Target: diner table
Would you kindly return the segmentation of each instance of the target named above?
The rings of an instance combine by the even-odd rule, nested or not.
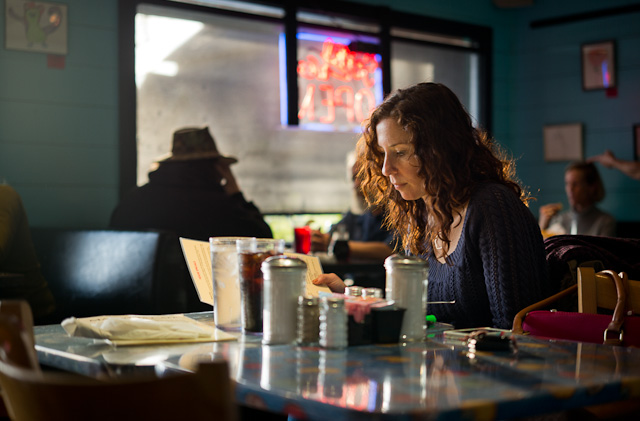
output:
[[[124,346],[116,347],[104,341],[68,336],[60,325],[35,326],[36,351],[41,365],[97,378],[122,377],[144,372],[162,376],[197,370],[198,363],[224,358],[229,364],[231,377],[236,383],[236,401],[242,405],[288,415],[293,418],[332,421],[370,419],[395,420],[435,419],[472,420],[507,419],[544,414],[596,404],[640,398],[640,349],[542,339],[515,335],[517,349],[471,352],[465,342],[442,334],[450,325],[438,324],[428,329],[428,339],[422,342],[352,346],[341,350],[328,350],[316,346],[262,345],[260,336],[239,334],[236,341],[164,345]],[[192,318],[208,324],[213,324],[212,311],[186,314]]]

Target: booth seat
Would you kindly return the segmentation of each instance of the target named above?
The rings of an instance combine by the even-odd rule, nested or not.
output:
[[[640,221],[617,221],[616,233],[618,237],[627,238],[640,238]]]
[[[41,266],[41,270],[56,300],[57,311],[47,322],[56,323],[69,316],[82,317],[101,315],[144,314],[164,314],[211,310],[211,306],[200,302],[188,272],[177,236],[172,232],[74,229],[31,227],[32,238]]]

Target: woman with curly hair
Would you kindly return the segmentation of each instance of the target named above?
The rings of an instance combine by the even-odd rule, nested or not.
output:
[[[452,304],[429,305],[429,311],[440,321],[451,323],[457,328],[488,326],[510,328],[515,314],[523,308],[555,292],[548,280],[542,236],[537,221],[526,205],[530,198],[514,178],[514,163],[503,154],[484,131],[473,127],[471,118],[453,92],[442,84],[422,83],[392,93],[371,115],[359,144],[360,175],[367,200],[371,205],[385,207],[386,225],[394,231],[407,253],[424,257],[429,263],[428,301],[456,301]],[[345,285],[335,274],[324,274],[313,282],[328,285],[333,291],[341,291]]]

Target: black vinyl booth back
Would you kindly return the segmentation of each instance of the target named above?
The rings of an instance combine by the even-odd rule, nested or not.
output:
[[[31,228],[32,237],[41,266],[41,270],[56,300],[56,311],[50,322],[58,322],[67,317],[84,317],[100,315],[179,313],[193,311],[211,310],[211,306],[201,303],[190,279],[177,237],[174,233],[151,231],[82,230],[50,228]]]

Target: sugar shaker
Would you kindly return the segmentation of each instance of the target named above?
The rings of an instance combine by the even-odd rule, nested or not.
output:
[[[386,278],[385,298],[395,301],[397,306],[406,309],[403,320],[400,338],[401,342],[420,341],[426,340],[426,306],[428,275],[428,263],[419,257],[394,254],[385,260]]]
[[[279,255],[266,259],[261,266],[264,277],[263,316],[263,344],[269,345],[293,343],[296,339],[298,297],[302,294],[305,283],[306,265],[301,259]]]

